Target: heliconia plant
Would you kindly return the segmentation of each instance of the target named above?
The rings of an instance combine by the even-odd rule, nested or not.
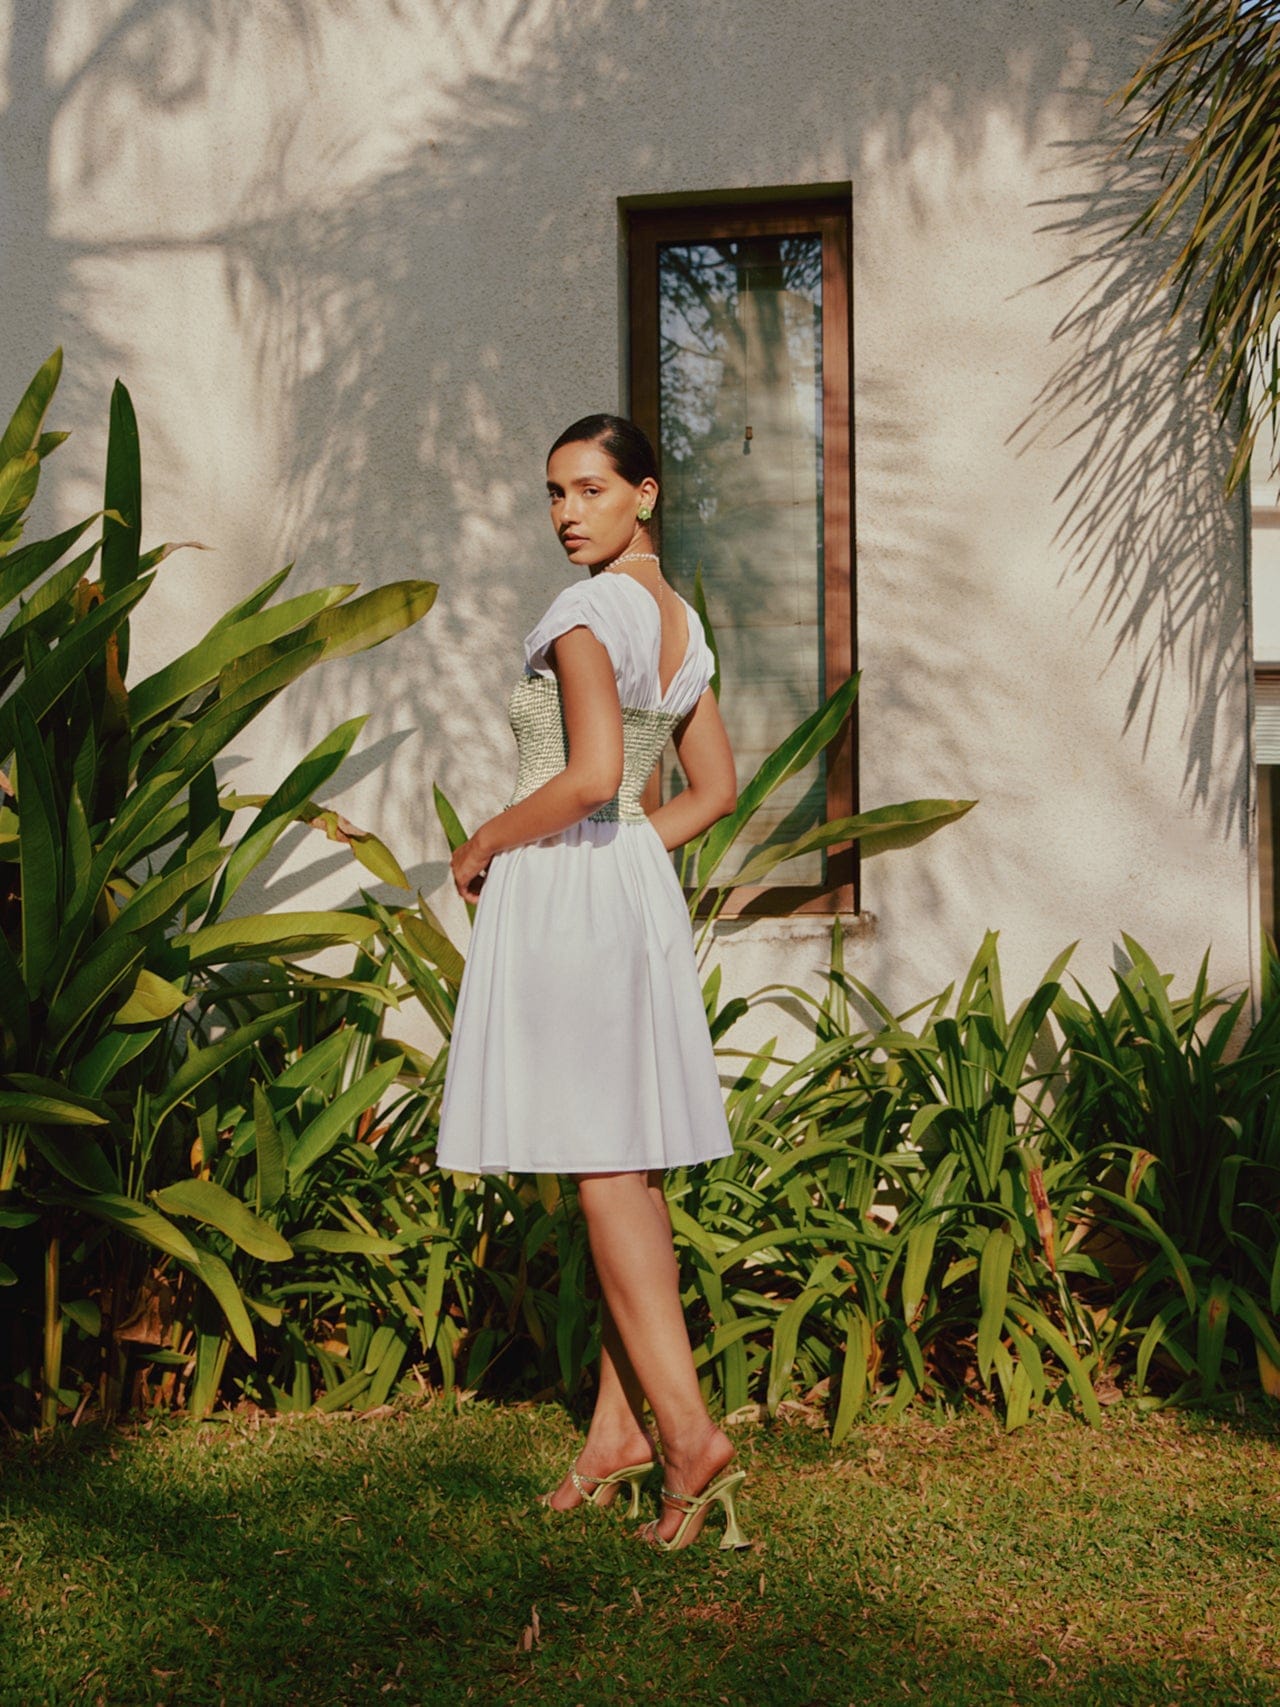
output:
[[[161,1254],[207,1294],[240,1344],[253,1347],[254,1326],[224,1257],[232,1246],[268,1263],[287,1260],[291,1247],[266,1218],[190,1162],[187,1118],[216,1074],[282,1023],[310,981],[293,963],[327,948],[369,940],[375,921],[349,910],[237,915],[231,906],[244,882],[294,822],[342,828],[313,798],[350,751],[364,720],[353,718],[319,743],[267,798],[243,799],[220,789],[215,761],[285,688],[315,666],[377,645],[423,617],[436,596],[433,584],[408,579],[358,595],[354,585],[323,588],[272,603],[289,570],[272,576],[169,664],[136,682],[130,678],[129,620],[175,545],[142,549],[140,439],[128,391],[118,382],[112,395],[103,511],[49,539],[20,544],[44,458],[67,436],[42,429],[62,369],[59,350],[37,372],[0,441],[0,609],[11,613],[0,637],[0,1159],[0,1286],[39,1264],[42,1300],[39,1372],[11,1352],[10,1395],[40,1387],[40,1418],[49,1425],[59,1411],[64,1324],[109,1337],[102,1299],[116,1317],[128,1308],[127,1262],[106,1265],[116,1278],[94,1299],[68,1296],[62,1269],[74,1250],[77,1272],[98,1247],[131,1239],[147,1259]],[[398,864],[376,837],[351,827],[345,836],[356,858],[382,878],[405,886]],[[256,980],[251,1012],[227,1025],[223,969],[243,965]],[[81,545],[97,520],[101,534]]]

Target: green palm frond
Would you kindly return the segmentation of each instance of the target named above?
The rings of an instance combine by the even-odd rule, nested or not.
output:
[[[1175,21],[1117,99],[1138,115],[1127,139],[1131,153],[1163,142],[1170,149],[1160,191],[1134,226],[1135,231],[1186,233],[1165,282],[1173,288],[1173,314],[1199,311],[1196,363],[1211,381],[1217,414],[1239,434],[1227,479],[1228,493],[1240,485],[1264,423],[1274,432],[1280,419],[1280,12],[1270,0],[1190,0],[1176,8]]]

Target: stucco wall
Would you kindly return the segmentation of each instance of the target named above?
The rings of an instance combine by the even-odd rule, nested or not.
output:
[[[12,398],[54,344],[65,344],[68,372],[52,424],[76,428],[47,476],[58,522],[97,508],[110,380],[125,378],[142,420],[147,540],[200,538],[217,551],[172,558],[134,629],[138,668],[158,662],[275,566],[296,558],[295,586],[425,574],[441,583],[437,608],[411,636],[296,687],[245,743],[236,783],[266,782],[342,716],[371,712],[341,807],[381,832],[462,934],[429,790],[437,779],[470,822],[502,803],[513,769],[504,705],[522,634],[566,577],[540,492],[544,449],[567,419],[624,402],[619,198],[848,182],[852,186],[857,574],[863,806],[931,794],[978,798],[967,819],[913,850],[867,862],[847,963],[895,1007],[918,1001],[963,971],[987,926],[999,928],[1007,992],[1017,1000],[1057,950],[1079,938],[1072,970],[1102,998],[1123,929],[1186,982],[1208,946],[1215,983],[1248,982],[1254,955],[1246,701],[1249,655],[1241,507],[1220,501],[1221,449],[1199,396],[1178,382],[1186,350],[1149,293],[1166,257],[1120,236],[1155,168],[1115,159],[1116,122],[1103,103],[1136,65],[1146,12],[1108,0],[850,0],[518,0],[420,1],[16,1],[5,26],[1,398]],[[734,988],[813,977],[826,961],[824,926],[731,926],[716,946]],[[353,894],[352,868],[334,849],[298,836],[257,899],[338,903]],[[761,1010],[739,1035],[766,1037],[784,1021]]]

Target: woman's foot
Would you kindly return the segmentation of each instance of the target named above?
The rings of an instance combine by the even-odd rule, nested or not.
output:
[[[590,1479],[606,1477],[619,1469],[656,1459],[656,1448],[643,1430],[638,1429],[626,1435],[595,1439],[589,1434],[573,1467],[588,1483],[589,1493],[592,1484]],[[540,1501],[554,1510],[569,1510],[585,1502],[584,1498],[575,1485],[570,1474],[566,1474],[559,1486],[548,1494],[540,1496]],[[614,1493],[604,1495],[609,1503],[618,1496]]]
[[[711,1423],[708,1431],[696,1441],[673,1446],[665,1453],[663,1485],[674,1493],[697,1496],[730,1464],[736,1452],[733,1443],[724,1431]],[[679,1507],[663,1501],[661,1515],[652,1531],[663,1540],[670,1540],[678,1530],[685,1514]]]

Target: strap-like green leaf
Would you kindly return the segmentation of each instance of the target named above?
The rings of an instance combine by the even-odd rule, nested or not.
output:
[[[700,888],[708,883],[727,851],[759,808],[786,779],[806,765],[837,736],[847,719],[858,690],[860,678],[857,672],[834,691],[820,708],[799,724],[763,762],[745,789],[740,792],[735,810],[712,826],[703,838],[697,864],[697,875]]]
[[[123,616],[144,596],[150,584],[150,577],[136,581],[80,619],[48,654],[25,677],[20,687],[0,708],[0,756],[13,751],[15,706],[24,704],[38,724],[69,688],[79,679],[89,661],[101,654],[111,633],[117,629]]]
[[[984,1381],[989,1377],[1003,1323],[1008,1297],[1008,1278],[1015,1244],[1012,1235],[1003,1228],[996,1228],[989,1232],[981,1253],[979,1268],[980,1314],[977,1341],[978,1369]]]
[[[257,1205],[259,1212],[274,1207],[284,1192],[286,1176],[284,1144],[272,1110],[271,1104],[261,1084],[255,1081],[253,1091],[253,1101],[257,1165],[256,1180]]]
[[[285,829],[295,820],[299,811],[343,763],[367,719],[362,716],[343,723],[308,752],[268,799],[240,839],[225,868],[210,905],[210,911],[215,920],[244,880],[269,852]]]
[[[301,1004],[296,1001],[288,1003],[233,1030],[206,1047],[193,1049],[163,1091],[158,1094],[153,1106],[152,1119],[154,1128],[175,1107],[202,1084],[269,1033]]]
[[[0,439],[0,465],[15,456],[35,451],[39,439],[43,421],[61,374],[63,353],[59,346],[44,362],[31,381]]]
[[[111,397],[104,497],[104,509],[117,515],[121,520],[104,528],[102,547],[102,587],[107,598],[130,585],[138,578],[142,519],[140,451],[137,421],[129,393],[121,381],[116,380]],[[126,676],[129,650],[127,623],[121,622],[118,633],[120,677]]]
[[[20,818],[19,848],[21,895],[22,978],[29,997],[39,995],[56,949],[61,908],[64,830],[49,764],[39,729],[24,703],[16,704],[13,715],[17,769],[15,778]]]
[[[967,813],[977,802],[965,800],[917,800],[825,822],[788,844],[763,848],[732,877],[721,881],[715,886],[727,888],[761,882],[776,866],[792,858],[840,844],[858,842],[864,857],[917,843]]]
[[[0,610],[5,608],[43,575],[83,534],[96,518],[90,517],[52,538],[34,542],[12,553],[0,568]]]
[[[305,1128],[290,1151],[287,1162],[289,1184],[295,1189],[312,1166],[337,1143],[346,1129],[368,1109],[376,1104],[395,1079],[403,1064],[403,1056],[398,1055],[362,1075],[327,1107]]]

